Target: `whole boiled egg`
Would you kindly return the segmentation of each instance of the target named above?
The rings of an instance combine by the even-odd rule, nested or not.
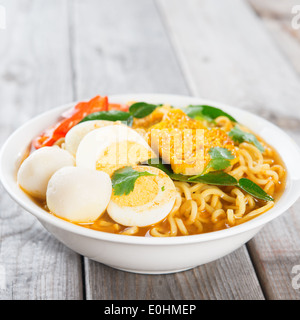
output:
[[[79,145],[76,154],[76,164],[78,167],[82,167],[94,169],[106,172],[111,176],[116,169],[126,166],[135,165],[148,159],[156,157],[153,151],[143,137],[134,130],[124,125],[120,124],[103,127],[92,131],[85,135]]]
[[[50,211],[61,218],[78,223],[92,223],[103,214],[110,200],[112,192],[112,186],[110,177],[107,173],[86,168],[78,167],[64,167],[56,172],[49,181],[46,196],[47,205]]]
[[[126,195],[122,195],[118,196],[113,194],[108,206],[107,211],[110,217],[116,222],[125,226],[135,226],[142,227],[151,225],[161,221],[170,213],[174,205],[176,194],[176,189],[174,183],[166,173],[157,168],[146,166],[136,166],[132,168],[137,171],[147,171],[152,175],[144,175],[139,177],[135,182],[133,191]]]
[[[77,151],[78,146],[84,136],[88,133],[94,130],[102,127],[114,125],[118,124],[118,125],[122,123],[119,121],[114,122],[110,121],[102,120],[90,120],[92,121],[87,121],[80,123],[73,127],[69,130],[65,137],[65,149],[75,156]]]
[[[75,160],[73,156],[67,151],[62,149],[57,146],[51,147],[44,147],[37,150],[30,154],[22,163],[18,171],[17,176],[17,181],[21,188],[31,195],[42,200],[46,198],[46,193],[48,182],[52,175],[59,169],[66,166],[75,166]]]

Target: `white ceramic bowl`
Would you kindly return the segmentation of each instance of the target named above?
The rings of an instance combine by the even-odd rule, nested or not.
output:
[[[36,217],[50,233],[67,246],[82,255],[115,268],[132,272],[156,274],[169,273],[185,270],[213,261],[230,253],[241,246],[249,240],[267,223],[286,211],[297,199],[300,195],[300,150],[293,140],[283,131],[269,122],[249,112],[215,102],[191,97],[171,95],[151,94],[132,94],[132,95],[109,96],[109,102],[123,103],[134,100],[152,103],[168,103],[178,107],[182,107],[191,104],[206,104],[218,107],[229,113],[241,123],[246,125],[277,149],[287,167],[287,179],[286,188],[282,196],[272,209],[256,218],[243,224],[224,230],[204,234],[169,238],[155,238],[119,235],[101,232],[81,227],[60,219],[46,212],[33,202],[18,186],[16,182],[16,171],[18,167],[20,158],[33,138],[50,125],[54,123],[62,112],[74,105],[74,103],[56,108],[36,117],[25,124],[13,133],[2,147],[0,158],[0,177],[5,188],[12,198],[25,209]]]

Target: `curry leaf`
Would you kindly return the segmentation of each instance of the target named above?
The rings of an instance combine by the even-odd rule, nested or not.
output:
[[[137,118],[143,118],[151,114],[158,106],[159,105],[150,104],[143,102],[139,102],[132,104],[129,109],[130,114],[134,117]]]
[[[112,186],[114,190],[114,195],[120,196],[125,194],[126,195],[133,191],[136,180],[140,177],[145,176],[151,176],[155,175],[145,171],[137,171],[132,168],[133,167],[128,166],[123,168],[122,168],[115,171],[111,179],[112,181]]]
[[[274,201],[274,199],[269,195],[260,187],[257,184],[250,180],[246,178],[241,178],[238,183],[238,186],[243,190],[251,195],[256,198],[259,199],[266,201]]]
[[[192,183],[200,183],[212,185],[225,186],[234,186],[238,187],[251,195],[255,198],[260,199],[266,201],[274,201],[274,199],[269,195],[260,187],[252,181],[246,178],[241,178],[239,181],[235,178],[229,174],[222,171],[215,171],[204,174],[194,176],[190,176],[179,174],[175,174],[172,170],[169,165],[163,164],[161,158],[157,158],[153,159],[150,159],[147,161],[148,165],[153,166],[165,172],[172,179],[176,181],[180,181]]]
[[[127,123],[126,122],[127,126],[132,127],[133,121],[133,117],[131,114],[129,118],[128,116]]]
[[[247,142],[254,144],[259,150],[259,151],[264,152],[264,148],[262,145],[255,136],[251,133],[245,132],[241,130],[238,126],[236,126],[229,132],[229,136],[236,142],[241,143],[246,141]]]
[[[161,158],[153,158],[149,159],[145,162],[150,166],[155,167],[161,170],[167,174],[168,175],[174,174],[170,166],[170,165],[165,164],[163,163]]]
[[[213,171],[215,172],[210,172],[206,174],[199,175],[188,178],[188,182],[198,183],[202,183],[216,185],[229,186],[233,186],[237,185],[238,181],[232,176],[222,171]]]
[[[199,120],[203,119],[212,122],[217,118],[220,116],[224,116],[226,117],[233,122],[237,122],[237,120],[227,113],[222,110],[218,108],[206,105],[189,105],[184,110],[187,115],[192,118]]]
[[[88,115],[79,122],[82,122],[94,120],[98,120],[117,121],[124,121],[128,122],[131,116],[131,114],[127,112],[116,110],[111,110],[107,111],[101,111],[93,113],[92,113]]]
[[[162,159],[160,158],[153,158],[147,160],[147,164],[150,166],[155,167],[161,170],[167,174],[170,178],[176,181],[179,181],[188,182],[188,180],[190,176],[188,176],[181,174],[177,174],[173,172],[170,165],[162,163]]]
[[[173,172],[169,165],[165,164],[162,163],[161,159],[157,158],[153,159],[150,159],[147,161],[148,165],[155,167],[165,172],[172,179],[176,181],[188,182],[193,183],[201,183],[217,185],[221,185],[230,186],[235,185],[237,184],[237,180],[235,178],[228,174],[221,171],[217,171],[199,175],[195,176],[188,176],[186,175],[173,173]]]

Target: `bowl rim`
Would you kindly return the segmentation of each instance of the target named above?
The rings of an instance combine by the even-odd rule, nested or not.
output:
[[[6,154],[10,144],[24,130],[41,119],[48,116],[57,114],[57,117],[65,110],[84,100],[83,99],[58,106],[40,114],[27,121],[12,133],[6,140],[2,146],[0,153],[0,179],[4,188],[8,193],[12,199],[27,211],[35,216],[42,224],[45,223],[72,233],[87,237],[110,242],[124,243],[136,245],[180,245],[210,241],[233,236],[256,228],[260,228],[286,211],[300,196],[300,179],[295,180],[291,179],[289,168],[286,168],[287,172],[287,185],[289,180],[290,197],[286,200],[284,196],[287,191],[287,186],[279,200],[275,202],[274,207],[257,217],[241,224],[230,228],[206,233],[193,235],[172,237],[153,237],[127,236],[99,231],[80,226],[57,217],[47,212],[41,208],[30,199],[31,203],[24,201],[17,196],[11,187],[7,178],[7,174],[3,165]],[[186,101],[184,100],[193,101],[196,103],[206,104],[218,107],[226,111],[252,117],[274,129],[286,139],[291,142],[295,152],[297,152],[297,156],[300,160],[300,148],[296,144],[284,131],[267,120],[256,115],[246,110],[235,107],[215,101],[186,95],[145,93],[133,94],[109,95],[108,96],[110,102],[116,102],[138,100],[142,101],[157,100],[162,101],[166,103],[171,100]],[[277,208],[279,201],[281,204],[281,209]]]

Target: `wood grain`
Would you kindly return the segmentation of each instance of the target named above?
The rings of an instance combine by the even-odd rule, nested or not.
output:
[[[74,72],[76,76],[76,87],[78,97],[92,96],[98,93],[103,94],[143,92],[160,92],[182,94],[188,94],[191,89],[187,86],[166,31],[164,27],[164,23],[153,1],[143,1],[131,0],[126,2],[126,9],[121,5],[122,0],[110,2],[104,1],[97,1],[73,2],[72,13],[74,49]],[[137,275],[115,270],[89,260],[85,260],[86,282],[86,299],[221,299],[225,297],[229,299],[241,299],[248,295],[253,299],[264,299],[245,246],[235,254],[230,255],[219,261],[193,270],[174,275],[151,276],[147,275]],[[99,19],[99,13],[106,11],[104,19]],[[247,274],[243,272],[237,274],[236,270],[247,270]],[[247,286],[241,286],[240,283],[247,283]],[[201,285],[205,282],[207,287]]]
[[[225,1],[209,0],[126,0],[84,0],[26,0],[1,0],[7,11],[7,28],[0,31],[0,145],[12,131],[36,114],[61,104],[80,99],[86,99],[98,94],[106,95],[136,92],[190,94],[235,105],[261,115],[284,129],[300,144],[300,126],[299,35],[289,28],[289,8],[296,0],[283,1],[229,0]],[[78,255],[54,239],[36,220],[12,201],[0,186],[0,299],[60,299],[64,300],[87,299],[177,300],[181,299],[210,300],[300,299],[300,292],[292,287],[292,267],[300,264],[300,235],[299,201],[285,214],[268,225],[252,240],[231,254],[214,262],[180,273],[164,275],[140,275],[116,270]]]
[[[46,6],[43,1],[1,1],[5,7],[7,14],[7,29],[0,31],[0,129],[1,144],[13,130],[36,114],[63,103],[69,102],[72,98],[71,74],[69,60],[69,45],[67,11],[66,1],[53,1]],[[78,299],[82,297],[81,257],[65,247],[51,236],[39,223],[36,219],[13,202],[1,186],[0,193],[0,264],[1,270],[0,299],[33,299]]]
[[[300,87],[297,74],[290,67],[288,63],[277,49],[268,33],[249,6],[243,1],[232,0],[224,1],[217,5],[216,1],[203,1],[189,0],[182,4],[176,0],[171,5],[169,0],[157,1],[162,11],[163,18],[170,32],[170,37],[175,48],[185,76],[194,95],[213,100],[218,100],[259,113],[265,110],[271,113],[276,113],[277,117],[283,116],[292,119],[294,114],[299,119]],[[231,10],[234,6],[237,10]]]
[[[80,99],[99,94],[105,95],[128,93],[163,93],[176,92],[180,94],[188,94],[188,89],[177,62],[159,16],[152,0],[137,1],[133,0],[126,1],[126,6],[121,0],[107,1],[87,0],[89,1],[73,1],[70,10],[72,25],[72,50],[73,54],[76,94]]]
[[[86,280],[87,286],[94,289],[87,291],[87,299],[134,300],[238,300],[259,300],[264,299],[260,286],[253,275],[253,267],[244,245],[243,247],[239,249],[229,255],[214,262],[189,270],[175,274],[159,275],[143,275],[130,273],[112,269],[108,267],[92,261],[86,261],[86,267],[90,271],[86,273]]]
[[[300,143],[299,119],[300,97],[300,83],[297,74],[269,36],[268,32],[246,2],[233,0],[220,3],[216,1],[200,1],[188,0],[183,3],[179,1],[158,0],[159,5],[184,71],[184,75],[189,81],[193,93],[208,98],[225,102],[246,109],[263,116],[280,126]],[[284,216],[271,223],[249,243],[250,254],[252,258],[266,297],[274,299],[299,299],[299,293],[291,287],[291,271],[293,264],[299,262],[299,250],[290,250],[299,246],[300,240],[295,231],[300,222],[298,201]],[[268,251],[268,246],[273,246]]]
[[[251,257],[257,269],[259,278],[267,300],[300,300],[300,290],[293,286],[292,281],[296,274],[292,272],[294,266],[300,265],[299,259],[300,253],[300,221],[299,217],[300,205],[299,200],[290,210],[269,224],[265,226],[263,231],[248,244]]]
[[[300,74],[300,29],[293,28],[292,21],[296,15],[292,13],[292,8],[300,4],[299,0],[289,0],[285,1],[275,0],[266,0],[262,1],[256,0],[248,0],[250,5],[251,5],[266,27],[278,48],[288,59],[288,60],[296,71]]]

